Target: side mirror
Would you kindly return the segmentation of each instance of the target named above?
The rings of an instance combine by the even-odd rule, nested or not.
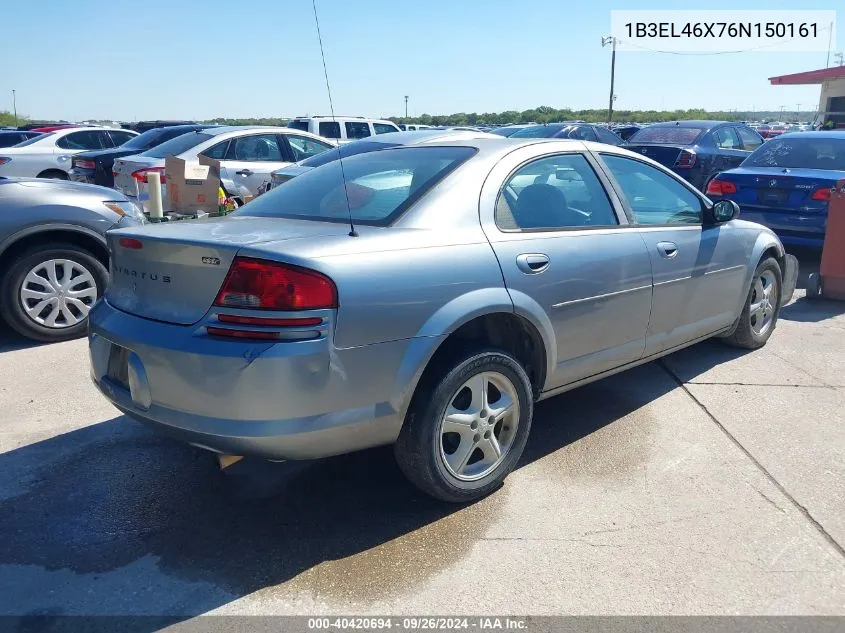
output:
[[[714,222],[718,224],[727,222],[739,216],[740,208],[738,204],[732,200],[724,199],[715,202],[711,210]]]

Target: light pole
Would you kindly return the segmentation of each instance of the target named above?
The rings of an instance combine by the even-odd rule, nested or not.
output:
[[[617,42],[616,38],[612,36],[602,37],[602,48],[609,44],[612,44],[611,68],[610,83],[610,90],[608,112],[608,124],[610,124],[612,120],[613,104],[615,96],[614,94],[615,66],[616,46]]]
[[[13,88],[12,92],[13,98],[13,108],[15,124],[15,127],[18,127],[18,120],[16,110],[16,92]]]
[[[404,96],[405,108],[405,117],[407,120],[408,116],[408,102],[409,96],[407,95]]]

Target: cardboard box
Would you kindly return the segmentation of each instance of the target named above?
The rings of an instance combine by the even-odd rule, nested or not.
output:
[[[219,161],[200,155],[197,161],[186,161],[174,156],[167,156],[165,161],[166,186],[168,205],[167,211],[192,215],[199,212],[214,213],[218,211],[218,193],[220,185],[220,165]]]

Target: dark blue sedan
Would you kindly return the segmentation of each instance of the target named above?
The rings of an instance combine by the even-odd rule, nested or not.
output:
[[[691,120],[650,125],[635,133],[627,142],[626,148],[644,155],[668,167],[698,189],[704,191],[710,179],[721,171],[736,167],[764,142],[762,137],[752,129],[740,123],[719,121]]]
[[[785,244],[800,246],[819,247],[823,245],[828,206],[832,189],[838,180],[845,179],[845,131],[811,131],[788,133],[769,140],[745,160],[740,167],[721,173],[709,183],[706,194],[712,199],[728,198],[740,204],[743,219],[761,223],[773,229]]]

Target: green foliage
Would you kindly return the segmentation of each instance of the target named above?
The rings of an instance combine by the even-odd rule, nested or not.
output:
[[[389,117],[394,123],[414,123],[439,126],[451,126],[524,123],[530,122],[545,123],[558,121],[579,120],[594,123],[607,122],[607,109],[573,110],[568,108],[558,109],[547,106],[542,106],[520,112],[508,111],[497,113],[457,113],[449,115],[437,115],[423,114],[418,117]],[[723,111],[710,112],[700,108],[686,110],[662,111],[650,110],[646,111],[614,110],[613,121],[639,123],[697,119],[712,120],[783,120],[812,119],[812,114],[808,112],[771,112]]]
[[[16,126],[15,118],[13,113],[6,111],[0,111],[0,127]],[[18,122],[17,125],[22,125],[26,123],[28,119],[20,114],[19,113],[17,118]]]

